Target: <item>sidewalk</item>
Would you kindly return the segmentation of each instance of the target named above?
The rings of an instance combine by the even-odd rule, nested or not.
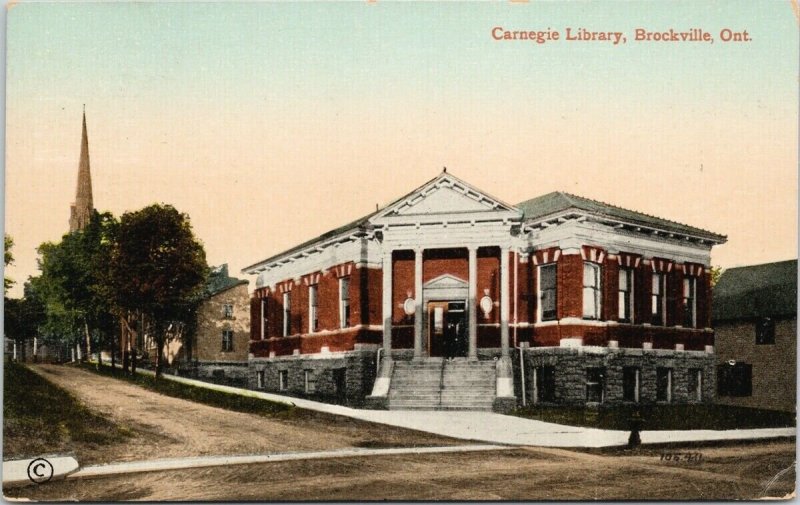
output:
[[[475,411],[403,411],[363,410],[274,394],[219,385],[165,374],[164,378],[185,384],[293,405],[305,409],[328,413],[376,423],[411,429],[461,439],[484,443],[571,448],[595,448],[627,445],[629,432],[562,425],[489,412]],[[656,431],[641,431],[642,444],[657,444],[683,442],[699,442],[723,440],[745,440],[796,436],[796,428],[768,428],[764,429]],[[149,371],[139,370],[144,374],[153,374]]]

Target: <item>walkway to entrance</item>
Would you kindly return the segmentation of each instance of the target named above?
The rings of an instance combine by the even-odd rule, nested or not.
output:
[[[412,429],[461,439],[491,443],[551,447],[604,447],[621,446],[627,444],[629,432],[568,426],[487,412],[469,411],[458,412],[440,411],[392,411],[364,410],[271,394],[212,384],[190,379],[165,375],[167,379],[207,388],[292,404],[298,407],[373,422]],[[770,428],[764,429],[726,430],[642,431],[641,438],[643,444],[653,444],[706,441],[763,439],[796,436],[796,428]]]

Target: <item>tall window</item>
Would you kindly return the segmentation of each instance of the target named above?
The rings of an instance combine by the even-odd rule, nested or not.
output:
[[[232,319],[233,317],[233,305],[231,304],[224,304],[223,307],[223,318],[226,319]]]
[[[690,401],[702,401],[703,374],[702,369],[689,369],[688,374],[688,396]]]
[[[673,382],[672,373],[672,369],[668,368],[660,367],[656,369],[657,389],[656,400],[662,402],[666,402],[668,403],[672,401],[672,386]]]
[[[283,336],[288,336],[291,332],[291,293],[286,291],[283,295]]]
[[[666,276],[661,273],[652,273],[651,316],[651,324],[661,326],[665,325],[666,303]]]
[[[639,368],[635,367],[623,367],[623,400],[627,402],[639,402],[640,396],[640,387],[641,373]]]
[[[263,298],[260,305],[261,311],[261,317],[260,336],[262,340],[265,338],[266,334],[267,322],[268,324],[267,315],[267,298]]]
[[[309,332],[314,332],[318,331],[318,285],[310,285],[309,288]]]
[[[775,343],[775,324],[773,318],[765,317],[759,320],[756,324],[756,345],[767,345]]]
[[[344,277],[339,279],[339,304],[340,324],[340,328],[346,328],[350,326],[350,277]]]
[[[539,267],[539,290],[540,296],[539,319],[541,321],[555,320],[557,316],[557,291],[556,264],[548,264]]]
[[[233,351],[233,330],[227,329],[222,331],[222,352],[229,352]]]
[[[624,267],[619,269],[618,308],[618,320],[625,322],[633,322],[633,269]]]
[[[583,317],[586,319],[600,319],[601,296],[600,281],[600,266],[593,263],[585,262],[583,272]]]
[[[688,277],[683,279],[683,296],[684,318],[684,326],[690,328],[696,327],[696,278],[692,277]]]

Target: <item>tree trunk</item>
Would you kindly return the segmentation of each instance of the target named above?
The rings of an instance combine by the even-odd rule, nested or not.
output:
[[[88,324],[85,320],[84,326],[86,342],[86,359],[88,362],[91,358],[91,340],[90,333],[88,325]]]
[[[136,372],[137,360],[137,354],[135,346],[132,346],[131,349],[130,353],[131,373],[132,376],[135,376]]]
[[[116,348],[115,344],[116,338],[116,334],[112,332],[110,342],[111,363],[112,373],[115,369],[116,361],[115,356],[115,352]]]
[[[165,338],[164,333],[161,328],[158,324],[152,328],[155,334],[154,338],[156,346],[156,352],[155,375],[156,380],[160,378],[162,373],[163,359],[163,350]]]

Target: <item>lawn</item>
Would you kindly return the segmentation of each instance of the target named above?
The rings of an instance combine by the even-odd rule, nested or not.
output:
[[[259,398],[243,396],[190,385],[176,382],[163,377],[157,381],[153,376],[137,374],[133,376],[123,373],[122,368],[112,368],[108,366],[102,366],[98,369],[95,365],[85,364],[84,369],[107,376],[128,381],[136,385],[164,395],[235,411],[266,416],[279,416],[293,414],[296,409],[292,406]]]
[[[794,413],[719,405],[644,405],[636,407],[631,406],[590,408],[559,406],[526,407],[516,410],[513,414],[522,417],[561,424],[620,430],[629,430],[631,426],[631,415],[637,409],[643,419],[642,430],[681,430],[704,429],[718,430],[758,428],[787,427],[795,427],[795,417]]]
[[[72,450],[77,443],[99,446],[124,441],[133,435],[130,431],[89,410],[68,392],[52,384],[23,365],[6,361],[4,369],[3,434],[3,459],[13,459]]]

